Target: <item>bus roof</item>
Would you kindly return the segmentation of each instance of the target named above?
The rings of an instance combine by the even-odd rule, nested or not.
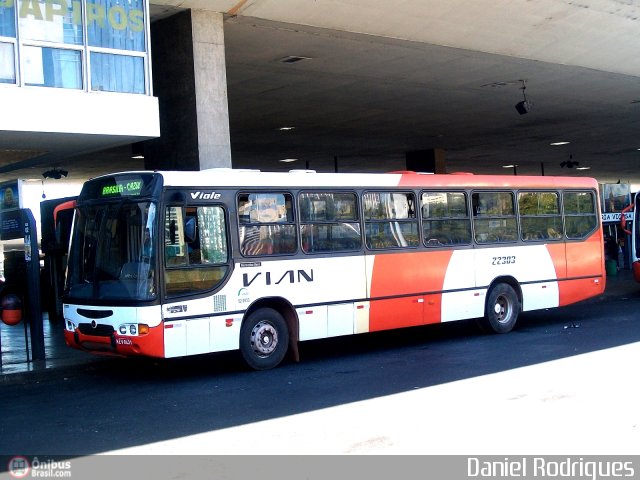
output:
[[[160,171],[154,172],[163,175],[165,187],[277,187],[288,188],[295,187],[306,188],[315,187],[370,188],[398,187],[417,188],[473,188],[478,187],[503,188],[598,188],[597,179],[588,177],[491,175],[457,174],[436,174],[413,172],[369,173],[319,173],[309,170],[295,170],[288,172],[265,172],[257,170],[219,168],[197,171]]]

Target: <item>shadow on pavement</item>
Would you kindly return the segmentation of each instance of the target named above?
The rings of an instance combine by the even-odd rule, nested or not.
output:
[[[248,371],[237,352],[166,360],[132,359],[109,359],[80,366],[61,375],[42,378],[37,382],[4,386],[0,394],[3,411],[0,421],[0,454],[12,455],[41,454],[73,456],[102,452],[316,410],[513,369],[640,341],[640,324],[634,317],[640,306],[640,288],[624,283],[625,288],[616,290],[599,298],[563,308],[522,314],[518,327],[508,335],[480,335],[473,321],[459,322],[302,343],[300,350],[301,361],[298,365],[289,360],[277,369],[260,372]],[[253,443],[261,439],[246,439]]]

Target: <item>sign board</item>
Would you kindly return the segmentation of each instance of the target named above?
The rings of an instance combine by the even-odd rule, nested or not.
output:
[[[600,194],[602,201],[602,212],[609,213],[620,212],[631,203],[631,191],[629,183],[619,183],[615,184],[600,184]]]
[[[615,213],[602,213],[602,222],[605,223],[615,223],[619,222],[622,214],[619,212]],[[627,221],[633,221],[633,212],[625,212],[624,214]]]
[[[23,238],[24,233],[22,223],[21,211],[22,203],[22,180],[14,180],[6,182],[0,183],[0,240],[9,240]]]

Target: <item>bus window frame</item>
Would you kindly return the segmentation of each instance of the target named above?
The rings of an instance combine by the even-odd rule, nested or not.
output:
[[[473,238],[474,243],[481,246],[502,245],[518,244],[522,242],[520,238],[520,221],[517,209],[517,189],[503,189],[497,188],[476,189],[478,188],[469,190],[469,200],[471,204],[471,218]],[[476,234],[476,220],[478,217],[488,219],[508,219],[513,218],[515,221],[515,226],[514,239],[500,240],[493,240],[485,242],[478,241]],[[507,193],[511,195],[511,200],[513,215],[480,214],[476,212],[473,197],[477,192],[478,194],[485,193]]]
[[[183,200],[174,200],[161,203],[162,214],[158,215],[159,229],[162,235],[158,239],[158,248],[159,250],[158,261],[162,268],[158,286],[161,290],[161,303],[164,304],[188,299],[188,300],[208,297],[214,294],[223,288],[227,283],[234,270],[235,262],[233,256],[233,249],[230,231],[233,225],[230,221],[230,217],[228,205],[223,202],[187,202]],[[184,218],[186,218],[185,212],[187,208],[194,208],[205,207],[220,207],[223,213],[225,224],[225,235],[227,247],[227,259],[225,263],[215,264],[192,264],[168,266],[166,262],[165,247],[165,226],[166,210],[173,207],[177,207],[182,209]],[[209,269],[226,266],[226,272],[216,284],[214,287],[207,289],[189,293],[183,293],[175,295],[167,295],[166,280],[166,270],[198,270]],[[175,197],[175,191],[167,191],[168,198]]]
[[[531,244],[539,242],[545,243],[550,242],[554,243],[559,242],[566,241],[565,220],[563,212],[563,194],[565,190],[561,189],[546,189],[526,188],[522,189],[514,190],[516,197],[516,204],[518,224],[518,237],[520,242],[527,244]],[[523,216],[520,211],[520,206],[519,197],[521,193],[554,193],[557,195],[558,205],[558,214],[556,215],[549,214],[537,215],[524,215],[525,218],[547,218],[558,217],[560,218],[561,228],[560,236],[556,238],[550,237],[542,237],[535,239],[524,239],[522,221]]]
[[[236,190],[234,198],[234,204],[236,224],[238,254],[243,258],[250,259],[263,258],[288,257],[294,256],[298,254],[300,250],[300,245],[298,225],[299,225],[296,201],[296,195],[292,190],[279,189],[243,189]],[[251,195],[254,194],[276,194],[289,195],[291,199],[291,208],[292,220],[285,222],[274,222],[258,223],[252,222],[244,223],[240,217],[239,200],[241,195]],[[295,236],[294,241],[295,248],[292,252],[276,253],[258,253],[254,255],[248,255],[243,252],[240,231],[241,228],[268,226],[294,226],[293,231]]]
[[[298,231],[297,233],[299,245],[299,251],[306,256],[331,256],[352,255],[355,253],[362,253],[365,244],[364,233],[364,218],[362,196],[364,194],[362,190],[346,189],[332,189],[325,187],[324,188],[314,189],[305,188],[296,191],[295,196],[295,206],[298,214],[296,220]],[[300,204],[300,197],[305,194],[346,194],[353,195],[355,199],[355,207],[356,219],[353,221],[319,221],[311,222],[303,221]],[[302,228],[311,225],[340,225],[342,224],[357,224],[360,230],[359,235],[360,239],[357,247],[352,249],[310,251],[306,251],[303,245],[303,239]]]
[[[419,225],[421,240],[421,247],[430,251],[436,249],[459,249],[473,247],[476,245],[485,245],[483,244],[478,244],[475,240],[472,217],[471,190],[460,188],[449,189],[439,188],[428,189],[424,188],[418,191],[418,205],[417,205],[419,221]],[[466,216],[462,217],[444,217],[434,220],[425,219],[423,212],[423,204],[422,199],[424,194],[429,194],[432,193],[439,193],[443,194],[454,193],[459,193],[463,194],[465,198]],[[432,221],[443,222],[453,220],[466,220],[469,228],[470,237],[468,242],[458,243],[430,244],[424,235],[424,221]]]
[[[593,189],[584,189],[569,188],[561,190],[562,195],[561,204],[563,223],[563,233],[565,242],[580,242],[584,241],[593,235],[601,227],[602,223],[601,215],[598,215],[599,207],[599,199],[598,192]],[[581,215],[577,214],[566,214],[564,198],[567,193],[590,193],[592,198],[592,206],[594,210],[593,213]],[[583,235],[579,237],[570,237],[567,235],[566,220],[568,215],[573,217],[580,216],[595,216],[596,218],[595,226]]]
[[[358,195],[361,206],[361,235],[365,248],[370,251],[377,252],[391,251],[395,252],[413,250],[420,248],[422,241],[422,236],[420,230],[421,226],[418,213],[419,199],[414,190],[397,188],[395,189],[370,189],[364,190]],[[367,219],[365,209],[365,196],[368,194],[389,194],[393,195],[398,194],[411,195],[413,198],[413,217],[401,218]],[[399,245],[375,247],[367,245],[367,224],[390,224],[395,223],[415,224],[417,229],[417,240],[414,245],[404,246]]]

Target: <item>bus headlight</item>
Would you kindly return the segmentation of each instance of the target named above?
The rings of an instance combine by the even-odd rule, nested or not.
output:
[[[149,326],[145,324],[123,324],[118,327],[118,331],[121,336],[134,336],[145,335],[149,333]]]
[[[75,323],[68,319],[66,319],[66,327],[67,331],[73,332],[75,331],[77,327]]]

